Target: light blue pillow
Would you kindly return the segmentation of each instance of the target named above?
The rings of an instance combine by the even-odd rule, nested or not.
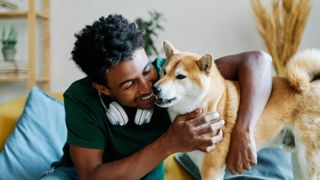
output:
[[[36,179],[40,178],[42,173],[50,168],[50,164],[54,161],[59,160],[62,154],[62,149],[66,139],[67,132],[65,122],[65,112],[63,103],[49,96],[36,87],[35,86],[29,94],[22,114],[19,119],[13,132],[9,137],[5,144],[2,152],[0,152],[0,179],[6,180]]]
[[[242,174],[232,175],[227,169],[224,179],[227,180],[280,180],[278,179],[285,180],[292,180],[293,178],[291,159],[291,153],[285,152],[278,147],[274,147],[272,148],[266,148],[258,152],[258,164],[251,169]],[[201,180],[199,169],[185,153],[176,153],[175,158],[180,165],[196,180]]]

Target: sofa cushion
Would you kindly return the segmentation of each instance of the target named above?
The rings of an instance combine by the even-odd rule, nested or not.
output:
[[[25,103],[26,99],[26,97],[21,97],[17,99],[11,100],[0,105],[0,130],[1,128],[0,135],[0,150],[2,150],[5,142],[13,130],[15,126],[17,121],[23,110],[23,107]]]
[[[51,97],[43,92],[38,88],[34,87],[28,96],[23,112],[18,121],[14,130],[7,140],[5,144],[2,152],[0,152],[0,179],[38,179],[44,171],[48,170],[52,161],[58,160],[62,154],[62,148],[66,140],[66,136],[67,132],[65,124],[65,113],[63,103]]]
[[[194,179],[188,172],[190,171],[187,171],[179,164],[175,158],[175,154],[171,154],[164,162],[165,162],[165,175],[164,180],[192,180]]]
[[[0,130],[1,128],[0,135],[0,151],[2,150],[5,142],[9,136],[12,132],[16,124],[19,117],[23,111],[25,103],[27,98],[26,96],[23,96],[16,99],[10,100],[1,104],[0,105]],[[49,93],[49,95],[59,100],[63,101],[63,94],[61,93]]]
[[[258,164],[250,170],[243,173],[244,174],[240,174],[232,175],[227,169],[224,179],[227,180],[271,180],[280,179],[289,180],[293,179],[291,159],[290,153],[285,152],[278,147],[271,148],[266,148],[258,152]],[[195,180],[201,180],[199,169],[198,168],[189,157],[186,153],[176,153],[175,158],[178,162]]]

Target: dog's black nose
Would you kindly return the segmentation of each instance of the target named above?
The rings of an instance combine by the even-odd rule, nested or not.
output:
[[[161,91],[160,87],[155,85],[155,86],[152,87],[153,93],[154,95],[158,95]]]

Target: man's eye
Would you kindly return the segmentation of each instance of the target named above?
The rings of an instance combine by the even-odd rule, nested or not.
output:
[[[152,64],[151,64],[147,66],[143,72],[143,74],[146,74],[150,72],[151,70]]]
[[[167,73],[165,69],[163,67],[162,71],[162,75],[166,75],[166,73]]]
[[[124,84],[123,84],[122,88],[124,89],[128,89],[132,87],[133,87],[134,84],[133,81],[129,81],[127,82]]]
[[[181,74],[178,74],[176,77],[176,79],[182,79],[186,78],[186,76]]]

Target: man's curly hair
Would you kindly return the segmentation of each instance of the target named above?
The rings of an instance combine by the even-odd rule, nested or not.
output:
[[[116,15],[109,15],[107,18],[101,17],[91,25],[87,25],[77,34],[75,34],[76,40],[72,52],[72,58],[84,73],[93,81],[103,85],[108,85],[105,76],[106,70],[111,67],[116,65],[125,59],[131,59],[133,52],[138,49],[144,47],[143,33],[139,31],[134,23],[130,23],[121,15],[114,14]]]

